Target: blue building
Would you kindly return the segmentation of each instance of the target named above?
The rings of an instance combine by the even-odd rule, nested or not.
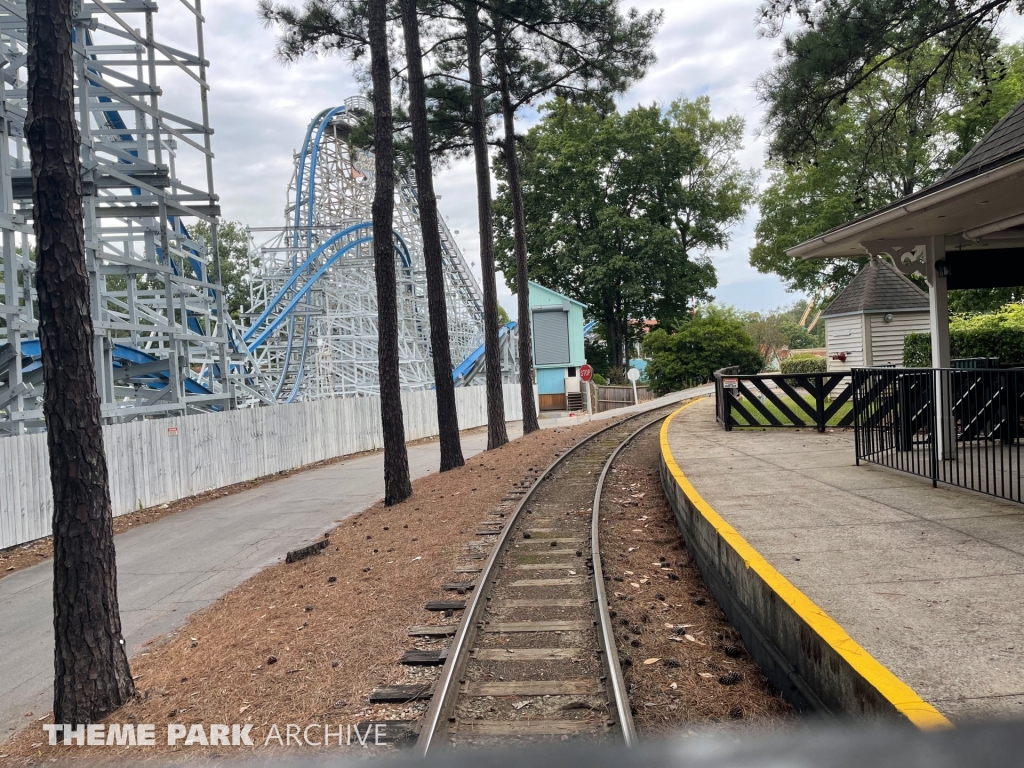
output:
[[[584,353],[584,313],[585,305],[531,281],[529,285],[529,302],[531,310],[531,327],[533,339],[533,353],[538,395],[538,406],[541,411],[560,410],[581,410],[584,404],[578,370],[586,361]]]

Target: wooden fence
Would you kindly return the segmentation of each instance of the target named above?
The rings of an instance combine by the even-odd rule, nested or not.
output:
[[[603,385],[594,385],[592,391],[596,390],[596,395],[594,412],[598,413],[609,410],[634,405],[634,394],[632,386]],[[647,384],[637,384],[636,391],[639,402],[650,400],[653,396]]]
[[[345,398],[108,425],[103,428],[110,480],[113,514],[117,516],[243,481],[250,480],[332,458],[382,447],[379,397]],[[50,535],[53,510],[45,433],[0,438],[0,549]],[[403,392],[402,401],[407,441],[430,437],[438,433],[434,391]],[[460,428],[466,429],[487,424],[485,387],[475,386],[456,389]],[[504,386],[506,421],[521,419],[521,403],[518,384]]]

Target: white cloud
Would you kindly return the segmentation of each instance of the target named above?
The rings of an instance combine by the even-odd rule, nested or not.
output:
[[[300,143],[309,120],[323,108],[336,105],[358,91],[351,67],[343,58],[311,59],[284,67],[274,56],[275,33],[260,24],[253,0],[221,0],[204,7],[206,53],[211,62],[209,104],[214,129],[215,181],[225,217],[256,226],[280,225],[286,189],[292,170],[292,153]],[[708,94],[716,114],[738,113],[746,119],[748,139],[741,161],[750,168],[762,165],[763,143],[754,135],[762,113],[751,87],[756,76],[771,64],[775,41],[758,39],[754,27],[755,0],[721,0],[713,3],[679,2],[666,4],[665,24],[656,41],[658,62],[647,77],[620,100],[623,107]],[[746,263],[755,219],[752,212],[737,230],[728,249],[713,255],[719,278],[718,298],[743,308],[762,309],[792,300],[775,277],[760,275]],[[442,195],[441,208],[469,260],[479,266],[474,177],[471,159],[456,162],[436,175],[436,189]],[[167,4],[158,15],[158,34],[185,47],[194,23],[182,6]],[[165,83],[164,106],[182,100],[193,92],[177,81]],[[515,301],[499,275],[499,299],[514,317]],[[182,157],[182,177],[201,172],[196,159]],[[638,4],[644,10],[662,5],[646,1]]]

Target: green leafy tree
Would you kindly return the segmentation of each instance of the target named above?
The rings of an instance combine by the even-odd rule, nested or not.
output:
[[[843,106],[859,91],[894,88],[894,98],[887,100],[874,123],[863,128],[873,138],[883,138],[893,125],[914,110],[915,102],[929,101],[935,93],[943,93],[950,113],[967,101],[985,101],[990,95],[992,83],[1005,75],[1005,65],[996,54],[996,24],[1010,7],[1019,12],[1020,5],[1002,0],[963,0],[955,3],[936,0],[763,0],[760,9],[760,33],[780,39],[778,64],[762,75],[757,84],[759,94],[766,104],[765,126],[770,137],[770,152],[775,159],[791,161],[827,152],[837,132]],[[951,96],[958,81],[969,73],[979,86],[963,102]],[[913,75],[893,82],[893,70],[912,67]]]
[[[244,225],[236,221],[224,221],[218,225],[218,241],[220,276],[220,281],[224,289],[225,307],[232,318],[238,321],[250,299],[249,248],[249,237]],[[212,246],[211,227],[206,222],[200,221],[189,226],[189,234],[192,240],[202,242],[208,249]],[[186,261],[185,268],[187,274],[191,272],[191,265]],[[215,274],[212,262],[209,273]]]
[[[654,392],[662,394],[683,389],[695,383],[708,381],[716,369],[738,365],[743,373],[756,373],[762,368],[763,358],[754,341],[747,332],[743,321],[732,311],[714,306],[701,308],[688,320],[677,323],[671,331],[661,327],[648,334],[643,344],[644,352],[650,359],[646,372]]]
[[[765,358],[769,361],[773,354],[785,347],[791,350],[821,347],[825,346],[824,327],[823,323],[814,323],[813,329],[809,330],[803,323],[809,326],[814,322],[816,312],[808,310],[808,301],[804,299],[786,307],[782,307],[763,313],[755,311],[740,313],[747,331]]]
[[[954,79],[933,80],[909,102],[903,104],[908,86],[936,66],[944,51],[931,43],[916,50],[912,61],[890,61],[875,78],[868,79],[847,93],[845,100],[833,107],[828,120],[830,134],[821,133],[814,150],[767,162],[772,174],[759,198],[760,218],[755,228],[756,242],[750,253],[750,263],[761,272],[778,274],[790,289],[830,297],[847,285],[866,259],[798,260],[785,255],[787,249],[935,182],[1014,104],[1024,96],[1024,60],[1020,46],[1009,46],[1000,51],[1010,73],[992,88],[985,101],[975,95],[984,86],[973,69],[965,66]],[[887,130],[879,132],[877,126],[884,124]]]
[[[522,154],[522,183],[531,279],[587,304],[607,343],[609,369],[623,367],[629,343],[640,338],[643,318],[654,318],[666,325],[687,316],[693,304],[708,300],[716,281],[708,251],[728,245],[730,232],[753,197],[754,173],[740,168],[735,156],[742,143],[743,121],[737,117],[714,119],[706,96],[695,101],[677,100],[664,112],[657,106],[635,108],[624,115],[558,99],[546,108],[543,121],[526,136]],[[513,210],[510,185],[501,173],[496,208],[498,227],[498,261],[512,289],[517,288],[515,241],[512,231]]]

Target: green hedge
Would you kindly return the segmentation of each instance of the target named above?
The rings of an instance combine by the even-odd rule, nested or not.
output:
[[[912,333],[904,336],[903,359],[903,366],[910,368],[931,367],[931,342],[929,333]]]
[[[780,362],[780,371],[784,374],[821,373],[826,372],[827,366],[827,360],[824,358],[813,355],[802,354],[804,355],[794,355]]]
[[[998,312],[952,318],[950,322],[950,349],[952,358],[998,357],[1001,365],[1024,365],[1024,305],[1011,304],[1003,307]],[[908,334],[904,340],[903,364],[907,367],[931,367],[931,349],[930,334],[920,334]]]

